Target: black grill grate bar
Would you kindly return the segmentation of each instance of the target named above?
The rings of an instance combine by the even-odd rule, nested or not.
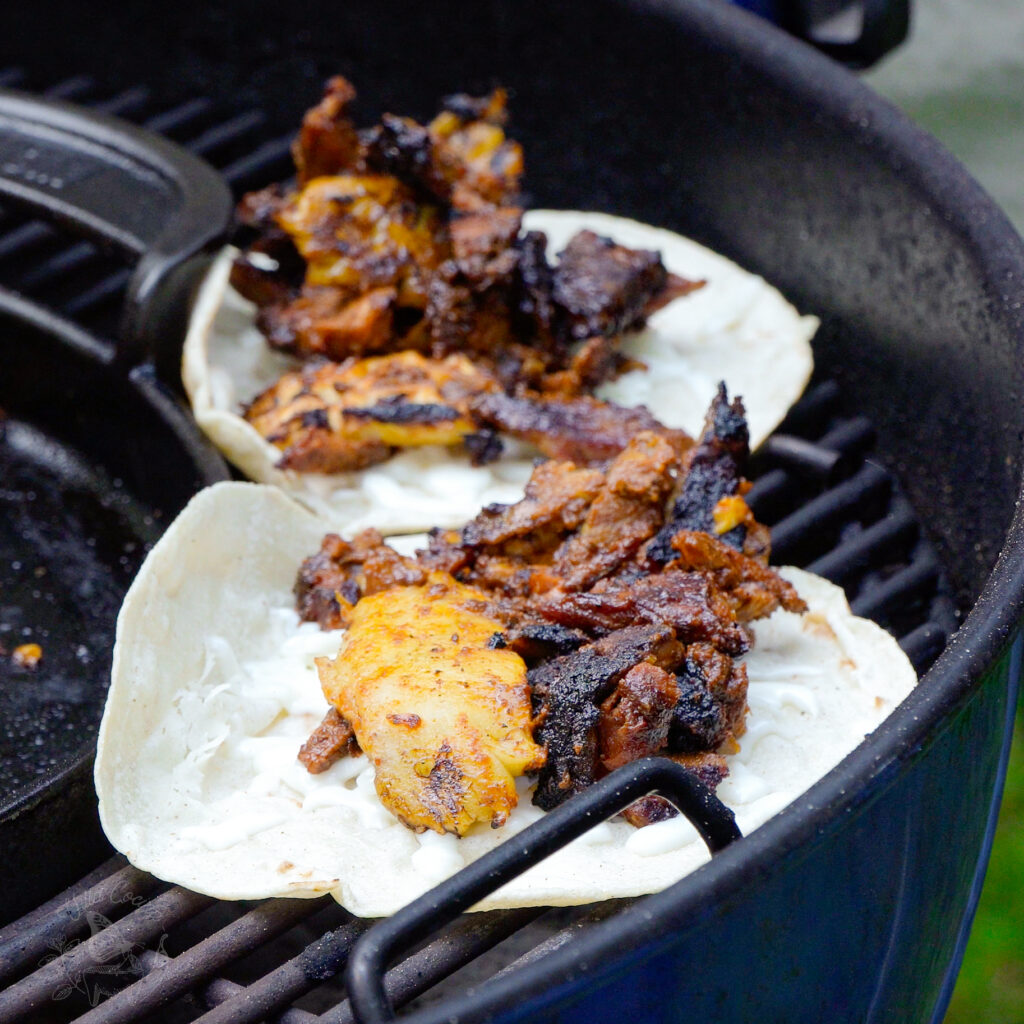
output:
[[[780,434],[769,437],[761,450],[765,459],[783,466],[797,475],[814,482],[833,483],[844,475],[849,475],[850,469],[842,452],[828,447],[819,442],[813,442],[794,435]]]
[[[784,515],[787,508],[791,503],[793,489],[791,476],[785,469],[777,468],[758,476],[750,490],[745,496],[746,501],[758,520],[769,525],[773,524]]]
[[[772,527],[772,549],[774,561],[780,564],[804,564],[830,543],[830,533],[845,521],[870,515],[872,508],[889,497],[893,480],[884,469],[868,461],[852,477],[806,503]]]
[[[833,381],[824,381],[813,386],[787,414],[777,429],[777,433],[786,434],[793,434],[805,437],[817,437],[825,430],[830,420],[834,418],[841,396],[838,384]]]
[[[176,957],[152,961],[149,973],[79,1018],[80,1024],[126,1024],[156,1010],[207,981],[223,966],[246,955],[319,911],[330,899],[326,898],[317,900],[279,899],[266,901]]]
[[[207,157],[216,151],[238,142],[245,136],[261,127],[265,119],[263,114],[257,111],[246,111],[208,129],[185,144],[188,149],[194,153]]]
[[[61,81],[44,91],[44,95],[51,98],[70,100],[79,98],[91,91],[95,84],[91,77],[79,75]]]
[[[174,887],[121,919],[98,931],[85,941],[66,950],[61,957],[43,965],[32,974],[0,993],[0,1019],[7,1024],[24,1019],[46,1004],[69,979],[81,978],[92,970],[101,969],[114,958],[122,957],[135,946],[156,940],[170,928],[198,913],[215,902],[213,898]]]
[[[98,307],[119,298],[130,277],[130,272],[126,267],[115,271],[92,286],[64,302],[62,308],[66,315],[73,317],[84,317],[92,312]]]
[[[119,858],[105,863],[94,875],[113,867],[118,869],[104,875],[88,887],[75,887],[7,927],[0,935],[0,983],[4,983],[28,969],[38,967],[43,956],[88,930],[91,914],[93,921],[108,920],[129,909],[135,901],[166,885],[152,876],[129,865],[117,868]]]
[[[150,99],[150,92],[146,87],[136,86],[123,91],[109,98],[94,104],[93,109],[109,114],[124,117],[128,117],[145,109]]]
[[[242,157],[223,168],[221,173],[232,186],[236,195],[263,183],[270,178],[287,176],[292,173],[291,146],[292,136],[288,135],[263,144],[251,153]]]
[[[465,915],[441,936],[390,970],[385,977],[385,989],[393,1006],[400,1006],[426,991],[464,965],[471,962],[526,925],[541,916],[543,908],[523,908],[515,910]],[[350,1003],[346,1001],[319,1017],[322,1024],[356,1024]]]
[[[12,88],[17,86],[23,82],[24,78],[24,73],[23,69],[16,67],[11,67],[0,70],[0,87],[7,88]]]
[[[868,618],[876,619],[883,618],[893,607],[905,605],[915,598],[932,591],[939,579],[940,567],[933,557],[927,556],[914,562],[851,601],[851,608],[855,614]]]
[[[41,222],[34,221],[17,226],[0,237],[0,261],[15,256],[25,257],[25,250],[46,242],[52,242],[59,239],[57,233],[47,225]]]
[[[573,908],[572,919],[568,924],[538,942],[495,974],[494,978],[502,977],[546,956],[572,941],[584,930],[620,912],[625,907],[634,904],[636,899],[621,899],[589,906]]]
[[[19,284],[21,291],[31,293],[60,282],[73,272],[79,271],[89,263],[96,260],[100,255],[95,247],[87,242],[77,242],[61,250],[22,275]]]
[[[225,979],[216,979],[201,990],[201,998],[207,1006],[215,1007],[238,997],[243,997],[247,987]],[[289,1008],[273,1016],[274,1024],[317,1024],[319,1019],[316,1014],[297,1008]],[[147,960],[159,958],[160,954],[148,952],[141,956]]]
[[[374,922],[361,920],[353,920],[337,929],[330,931],[299,954],[252,984],[238,990],[227,1000],[214,1007],[194,1024],[254,1024],[284,1009],[297,999],[344,968],[352,947],[358,938]]]
[[[185,102],[171,109],[150,117],[144,121],[144,126],[150,131],[171,136],[185,130],[195,122],[207,117],[210,113],[212,108],[212,102],[205,98],[197,98]]]
[[[900,501],[888,515],[833,549],[832,551],[810,563],[806,569],[841,585],[872,565],[878,565],[883,558],[895,551],[906,550],[918,536],[919,527],[913,512],[905,501]]]
[[[913,630],[899,641],[901,648],[919,674],[929,667],[946,646],[950,633],[935,622],[928,622]]]
[[[67,889],[57,894],[46,902],[0,929],[0,947],[5,946],[10,939],[17,939],[19,945],[24,934],[60,911],[65,905],[75,901],[80,901],[89,890],[128,866],[125,858],[121,854],[117,854],[102,863]]]
[[[862,455],[873,447],[876,435],[875,429],[869,418],[858,416],[840,422],[820,437],[817,444],[850,455]]]

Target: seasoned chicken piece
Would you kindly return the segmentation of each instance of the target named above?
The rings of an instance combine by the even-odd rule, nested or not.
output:
[[[278,225],[286,231],[307,263],[306,284],[336,286],[355,297],[377,287],[392,286],[397,289],[397,305],[424,308],[430,274],[448,254],[447,231],[437,208],[417,203],[409,189],[393,176],[344,174],[314,179],[275,214]]]
[[[360,600],[335,660],[317,659],[325,698],[353,728],[360,747],[375,764],[377,796],[401,821],[413,828],[464,835],[476,821],[499,827],[517,802],[515,777],[542,767],[546,754],[531,738],[531,702],[524,661],[513,652],[487,646],[502,625],[481,612],[487,596],[441,573],[432,573],[426,585],[388,590]]]
[[[270,443],[283,451],[278,465],[282,468],[329,473],[359,469],[386,459],[395,448],[433,444],[456,445],[478,428],[466,412],[466,396],[496,389],[499,385],[462,355],[432,361],[412,351],[363,360],[315,365],[287,374],[253,401],[244,416]]]

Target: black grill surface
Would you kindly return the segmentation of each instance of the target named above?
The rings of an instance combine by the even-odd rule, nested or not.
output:
[[[54,900],[0,931],[0,1020],[122,1022],[142,1020],[224,1022],[277,1020],[291,1024],[351,1021],[352,1015],[340,978],[353,943],[373,923],[352,918],[328,898],[228,904],[163,883],[114,857]],[[801,565],[844,586],[855,613],[875,619],[894,634],[920,674],[930,666],[957,626],[958,615],[948,582],[914,512],[893,476],[870,458],[875,433],[869,419],[842,415],[839,389],[828,381],[811,389],[755,457],[748,501],[759,519],[772,527],[774,563]],[[446,985],[465,990],[544,955],[618,910],[623,900],[581,908],[516,910],[466,915],[388,972],[386,988],[395,1005],[443,998]],[[168,108],[152,102],[143,86],[105,94],[91,79],[73,76],[45,90],[10,68],[0,71],[0,85],[39,91],[119,115],[174,139],[219,168],[237,194],[290,175],[289,138],[268,138],[258,110],[227,110],[201,97]],[[119,262],[85,242],[72,242],[45,225],[0,211],[0,282],[56,308],[102,336],[114,333],[128,270]]]

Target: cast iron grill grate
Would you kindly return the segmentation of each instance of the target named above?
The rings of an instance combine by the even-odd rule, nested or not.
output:
[[[123,1022],[142,1020],[224,1022],[272,1021],[341,1023],[354,1019],[340,977],[354,942],[373,923],[353,918],[328,898],[228,904],[161,882],[114,857],[64,893],[0,932],[0,1020]],[[919,672],[927,670],[958,625],[951,589],[913,511],[892,475],[867,457],[875,438],[867,418],[841,416],[838,387],[824,382],[809,392],[754,459],[754,487],[747,497],[759,519],[772,526],[774,561],[804,566],[844,586],[856,613],[875,619],[894,634]],[[613,914],[628,900],[562,910],[529,909],[465,915],[387,973],[386,989],[397,1007],[416,999],[441,999],[446,986],[465,990],[541,957]],[[142,87],[103,96],[91,80],[75,76],[45,91],[119,115],[169,136],[219,167],[237,194],[290,174],[289,138],[265,140],[259,111],[227,112],[203,98],[168,107],[155,105]],[[116,260],[87,243],[71,242],[43,224],[0,212],[0,282],[58,309],[99,334],[113,333],[128,271]],[[0,71],[0,85],[28,87],[19,71]]]

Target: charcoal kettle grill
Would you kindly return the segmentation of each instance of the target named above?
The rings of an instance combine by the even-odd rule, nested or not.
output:
[[[536,206],[602,208],[683,231],[769,278],[799,307],[822,316],[812,389],[761,453],[751,503],[775,529],[775,559],[804,564],[847,585],[857,611],[884,620],[925,675],[916,693],[858,750],[782,814],[667,891],[645,900],[543,914],[534,910],[464,916],[380,978],[365,974],[384,965],[351,950],[370,927],[324,901],[283,901],[234,908],[156,881],[114,859],[0,933],[0,1018],[87,1013],[87,1020],[288,1020],[353,1020],[344,971],[365,1019],[387,1018],[398,1003],[416,1021],[642,1019],[939,1021],[955,975],[987,856],[1016,703],[1024,581],[1017,503],[1021,481],[1021,347],[1024,340],[1024,246],[992,203],[943,150],[838,67],[742,12],[709,2],[483,3],[469,19],[460,4],[433,4],[428,17],[412,17],[401,4],[347,5],[327,25],[312,4],[258,5],[262,17],[236,18],[230,4],[184,2],[173,12],[123,13],[133,45],[106,51],[99,71],[122,84],[145,81],[164,108],[139,114],[201,142],[242,188],[280,176],[287,137],[329,73],[348,73],[371,105],[425,115],[446,91],[510,85],[515,132],[528,153],[528,182]],[[22,38],[41,40],[31,77],[97,65],[73,5],[59,5],[66,31],[44,51],[44,25],[21,27]],[[81,291],[63,300],[99,322],[118,302],[81,303]],[[472,964],[490,948],[499,959],[485,979]],[[202,119],[230,107],[225,129]],[[195,100],[196,92],[230,93],[218,103]],[[361,984],[388,996],[360,1003]],[[447,977],[443,998],[420,993]],[[256,132],[250,155],[236,148]]]

